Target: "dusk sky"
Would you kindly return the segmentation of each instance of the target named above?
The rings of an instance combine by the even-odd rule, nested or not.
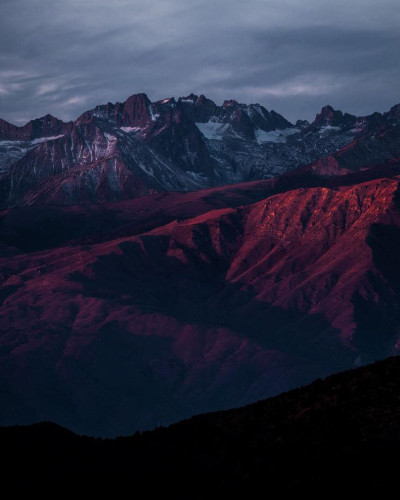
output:
[[[244,103],[258,102],[294,121],[299,118],[312,119],[323,105],[329,104],[338,109],[359,115],[386,110],[400,101],[400,69],[399,58],[400,36],[400,10],[398,0],[338,0],[334,2],[321,0],[146,0],[0,0],[0,117],[16,124],[22,124],[33,118],[49,113],[65,120],[73,119],[98,104],[125,100],[131,94],[145,92],[152,101],[172,96],[177,97],[192,93],[203,94],[221,104],[224,99],[235,99]]]

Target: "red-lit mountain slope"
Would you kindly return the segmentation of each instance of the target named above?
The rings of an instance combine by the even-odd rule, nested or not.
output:
[[[211,193],[190,205],[190,195],[181,195],[187,206],[175,220],[161,218],[138,231],[140,217],[132,226],[122,225],[118,240],[111,223],[97,242],[51,248],[59,242],[50,242],[47,249],[1,259],[0,360],[0,422],[4,424],[27,423],[39,420],[51,420],[80,432],[103,435],[115,435],[174,421],[195,413],[236,406],[269,396],[337,371],[399,352],[400,275],[399,271],[400,219],[398,200],[399,177],[386,178],[340,186],[299,188],[268,196],[254,203],[242,193],[243,203],[229,202],[221,206],[224,189],[217,190],[214,210]],[[10,240],[3,245],[19,247]]]

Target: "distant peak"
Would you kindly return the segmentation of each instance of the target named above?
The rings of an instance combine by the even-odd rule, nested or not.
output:
[[[225,108],[231,107],[235,107],[239,106],[239,103],[235,100],[225,100],[222,106]]]
[[[316,115],[315,121],[312,123],[317,126],[332,125],[330,126],[339,125],[343,120],[343,114],[340,110],[336,110],[330,105],[326,105],[321,109],[320,113]]]
[[[296,121],[295,127],[298,128],[302,129],[308,127],[310,125],[308,121],[306,120],[302,120],[300,119]]]
[[[62,121],[50,114],[47,114],[43,116],[33,120],[31,121],[42,122],[47,122],[45,123],[52,122],[58,122]]]
[[[317,114],[317,120],[318,118],[318,117],[323,118],[328,118],[328,119],[334,116],[335,112],[334,108],[330,105],[325,105],[325,106],[321,108],[321,110],[319,114]]]
[[[321,114],[333,113],[335,111],[333,107],[330,105],[327,105],[323,106],[321,110]]]
[[[128,98],[125,102],[125,103],[138,102],[144,102],[150,104],[151,102],[146,93],[138,93],[138,94],[134,94],[129,97]]]
[[[384,116],[391,118],[400,118],[400,103],[392,107],[389,112],[385,113],[384,112]]]
[[[182,97],[179,98],[178,102],[188,103],[192,103],[196,105],[196,106],[200,106],[212,104],[215,107],[215,103],[211,100],[207,98],[203,93],[199,97],[195,94],[191,93],[190,95]]]
[[[196,94],[192,93],[190,95],[181,97],[180,96],[179,101],[190,101],[194,102],[198,100],[199,98]]]

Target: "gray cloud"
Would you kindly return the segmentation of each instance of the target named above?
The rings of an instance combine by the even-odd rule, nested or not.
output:
[[[367,114],[376,110],[383,111],[399,101],[400,66],[398,60],[400,14],[396,0],[383,0],[379,3],[368,0],[353,0],[350,5],[343,0],[332,2],[325,0],[249,0],[245,3],[234,0],[162,0],[67,0],[2,0],[0,7],[0,117],[15,123],[22,123],[49,112],[63,119],[73,119],[88,108],[109,101],[123,100],[133,93],[146,92],[152,100],[194,92],[205,94],[219,103],[225,99],[234,98],[242,102],[259,102],[269,109],[275,109],[290,119],[311,118],[325,104],[356,114]]]

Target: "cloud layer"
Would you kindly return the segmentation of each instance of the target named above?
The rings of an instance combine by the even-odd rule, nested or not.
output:
[[[152,100],[195,93],[204,93],[218,103],[231,98],[244,102],[258,102],[285,115],[288,119],[311,118],[325,103],[356,115],[387,110],[399,101],[400,67],[398,63],[398,48],[400,44],[400,12],[397,0],[383,0],[379,3],[368,0],[338,1],[314,0],[249,0],[245,3],[234,0],[141,0],[2,0],[0,7],[0,117],[18,125],[48,112],[64,119],[73,119],[87,109],[104,102],[123,100],[133,93],[146,92]]]

